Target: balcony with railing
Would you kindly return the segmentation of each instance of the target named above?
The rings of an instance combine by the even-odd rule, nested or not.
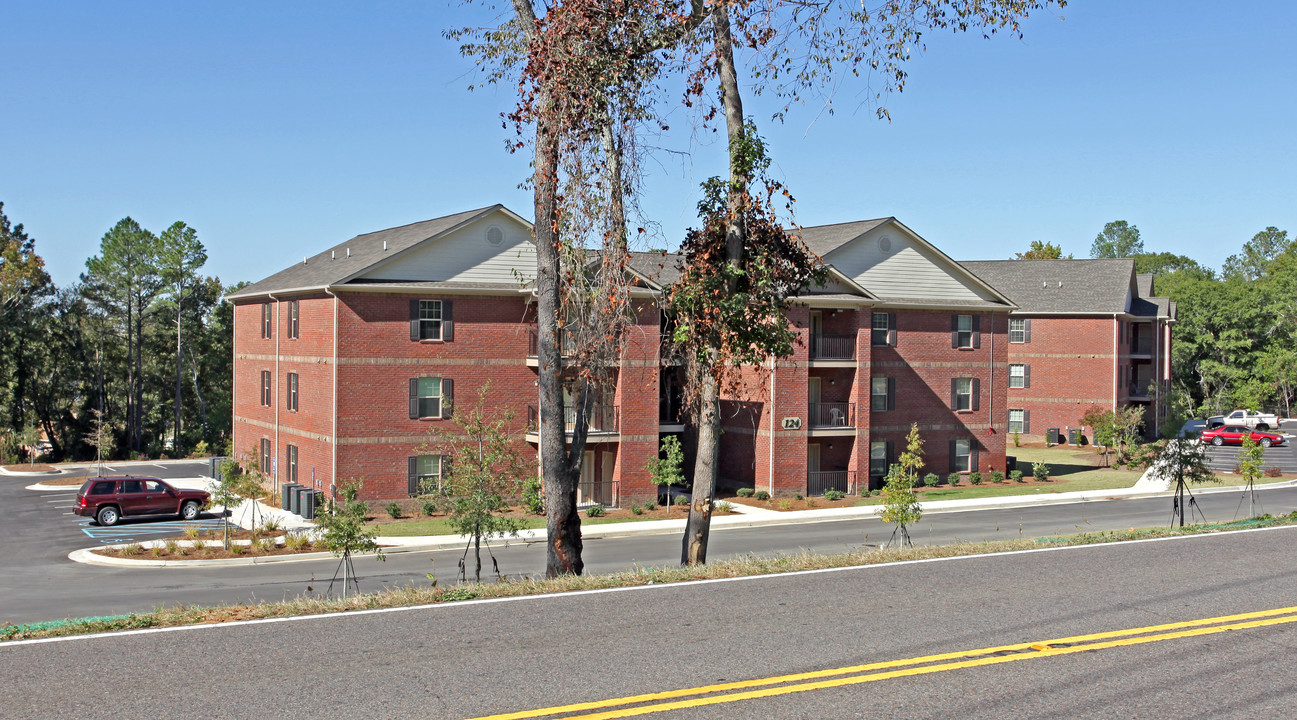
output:
[[[659,426],[682,426],[684,422],[683,405],[683,399],[678,393],[673,395],[663,396],[659,397]]]
[[[584,508],[598,504],[607,507],[619,507],[619,490],[617,481],[583,481],[578,484],[577,491],[577,508]]]
[[[852,495],[856,490],[856,471],[844,470],[831,470],[827,471],[807,471],[807,496],[820,496],[831,490],[835,490]]]
[[[816,333],[810,336],[809,357],[811,361],[855,361],[856,338],[854,335],[833,335]]]
[[[567,332],[560,331],[559,336],[562,349],[562,356],[565,358],[571,357],[575,354],[576,343]],[[538,331],[533,329],[529,331],[528,344],[528,358],[533,361],[538,357],[539,335]]]
[[[845,402],[821,402],[809,404],[808,413],[808,425],[811,430],[828,430],[855,429],[855,403]]]
[[[594,404],[586,420],[589,433],[602,435],[617,434],[619,430],[619,408],[615,405]],[[538,432],[539,424],[539,412],[536,405],[528,405],[527,433],[533,435]],[[565,431],[572,434],[576,426],[576,407],[565,407],[564,412]]]

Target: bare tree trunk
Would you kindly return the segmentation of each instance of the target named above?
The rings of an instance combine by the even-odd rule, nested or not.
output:
[[[705,562],[718,464],[720,434],[719,393],[714,368],[692,364],[700,390],[698,453],[696,457],[691,504],[683,542],[681,563],[686,565]],[[726,262],[736,269],[742,265],[745,228],[742,220],[747,187],[750,180],[746,168],[736,164],[732,148],[744,131],[743,109],[734,60],[730,21],[727,3],[717,3],[711,11],[715,49],[730,151],[729,219],[726,234]],[[718,362],[719,349],[714,341],[708,352],[710,363]]]

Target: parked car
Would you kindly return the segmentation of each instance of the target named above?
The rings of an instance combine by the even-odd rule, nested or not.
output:
[[[1279,420],[1277,415],[1249,410],[1238,409],[1224,416],[1223,423],[1229,425],[1241,425],[1262,430],[1279,427]]]
[[[1201,442],[1209,442],[1216,446],[1227,445],[1241,445],[1245,436],[1250,436],[1263,447],[1270,447],[1274,445],[1283,445],[1286,440],[1285,436],[1255,429],[1240,425],[1227,424],[1223,427],[1203,430],[1200,436]]]
[[[1208,420],[1191,419],[1185,422],[1178,434],[1179,438],[1197,438],[1201,432],[1211,427],[1215,427],[1218,425],[1210,425]]]
[[[210,498],[209,493],[199,490],[177,489],[159,478],[143,476],[115,476],[111,477],[91,477],[81,487],[77,496],[76,515],[94,518],[101,526],[112,526],[123,516],[176,515],[185,520],[195,520]]]

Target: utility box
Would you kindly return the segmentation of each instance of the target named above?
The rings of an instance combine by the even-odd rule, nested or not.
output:
[[[290,506],[288,509],[292,514],[301,515],[301,497],[306,488],[300,484],[296,484],[290,491]]]
[[[1061,433],[1059,428],[1053,427],[1055,428],[1048,428],[1046,436],[1047,444],[1052,445],[1060,444],[1062,442],[1061,437]]]
[[[303,519],[308,520],[314,519],[318,499],[321,493],[318,490],[304,489],[300,491],[300,515]]]
[[[291,503],[291,496],[294,488],[299,488],[304,486],[296,483],[286,483],[281,486],[281,510],[290,510],[292,506]]]
[[[1017,469],[1017,460],[1016,456],[1006,456],[1006,473],[1010,473]]]
[[[209,458],[209,471],[208,476],[219,482],[221,478],[220,470],[222,465],[229,459],[225,457],[214,456]]]
[[[1068,435],[1068,442],[1073,445],[1078,447],[1083,444],[1084,437],[1080,428],[1074,428],[1069,430]]]

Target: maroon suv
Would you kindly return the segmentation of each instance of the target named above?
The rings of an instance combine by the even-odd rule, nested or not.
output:
[[[83,484],[78,492],[76,514],[94,518],[102,526],[114,526],[122,516],[161,515],[178,515],[185,520],[195,520],[210,498],[209,493],[199,490],[178,489],[158,478],[143,476],[92,477]]]

